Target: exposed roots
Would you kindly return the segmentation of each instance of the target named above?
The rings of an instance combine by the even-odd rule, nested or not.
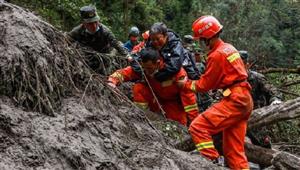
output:
[[[101,54],[87,48],[81,48],[78,44],[70,43],[63,33],[60,32],[49,24],[44,22],[32,14],[27,12],[20,8],[10,4],[4,3],[0,5],[0,32],[1,36],[0,47],[0,67],[1,69],[0,74],[1,78],[0,89],[0,94],[8,96],[14,99],[17,105],[23,106],[27,109],[45,113],[54,117],[55,110],[59,109],[62,97],[69,94],[82,93],[93,72],[89,66],[88,60],[95,57],[98,61],[98,66],[95,70],[97,73],[108,74],[113,70],[121,66],[126,60],[120,57]]]

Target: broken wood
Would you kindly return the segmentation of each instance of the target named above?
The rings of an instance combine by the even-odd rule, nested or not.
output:
[[[245,145],[246,155],[249,161],[256,163],[264,167],[267,167],[272,165],[272,162],[273,156],[276,152],[274,150],[270,149],[268,149],[258,146],[247,143],[245,143]]]
[[[287,82],[282,84],[280,87],[288,87],[294,85],[300,84],[300,80],[296,80],[296,81]]]
[[[249,129],[253,128],[257,128],[276,123],[280,121],[288,120],[298,118],[300,117],[300,97],[277,105],[272,105],[257,109],[253,111],[250,118],[248,122],[248,127]]]
[[[293,73],[300,74],[300,67],[298,68],[268,68],[263,70],[259,70],[259,72],[263,74],[274,73]]]
[[[246,143],[245,146],[246,154],[248,158],[250,161],[258,164],[264,167],[267,167],[272,165],[277,169],[300,169],[300,158],[294,155],[287,152],[270,149],[262,148],[262,147]]]
[[[280,89],[278,89],[280,92],[290,95],[297,97],[300,97],[300,95],[298,94],[296,94],[292,92],[286,90]]]

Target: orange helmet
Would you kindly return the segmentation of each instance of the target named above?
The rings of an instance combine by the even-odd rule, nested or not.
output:
[[[194,21],[194,22],[192,26],[192,29],[194,33],[194,39],[205,38],[205,39],[209,39],[211,38],[219,32],[220,32],[223,27],[220,23],[215,17],[211,16],[203,16]]]
[[[145,31],[142,35],[142,36],[144,40],[148,40],[149,36],[149,30]]]

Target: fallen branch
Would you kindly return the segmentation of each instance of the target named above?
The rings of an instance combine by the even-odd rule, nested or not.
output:
[[[293,93],[286,90],[280,89],[278,89],[280,92],[291,95],[296,97],[300,97],[300,95],[298,94]]]
[[[250,161],[258,164],[264,167],[267,167],[272,165],[277,169],[300,169],[300,158],[287,152],[270,149],[262,148],[262,147],[246,143],[245,145],[246,155]]]
[[[294,85],[300,84],[300,80],[295,81],[289,82],[288,82],[281,85],[280,87],[288,87]]]
[[[282,72],[287,73],[293,73],[300,74],[300,67],[298,68],[268,68],[263,70],[259,70],[259,72],[263,74],[274,73],[284,73]]]
[[[257,128],[276,123],[280,121],[288,120],[298,118],[300,117],[300,97],[293,100],[290,100],[286,102],[276,105],[272,105],[268,106],[258,109],[254,110],[248,122],[248,128]]]

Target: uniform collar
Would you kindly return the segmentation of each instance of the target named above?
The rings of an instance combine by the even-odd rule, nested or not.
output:
[[[212,53],[214,51],[220,46],[225,43],[220,39],[218,39],[215,43],[213,47],[209,52],[208,54]]]

